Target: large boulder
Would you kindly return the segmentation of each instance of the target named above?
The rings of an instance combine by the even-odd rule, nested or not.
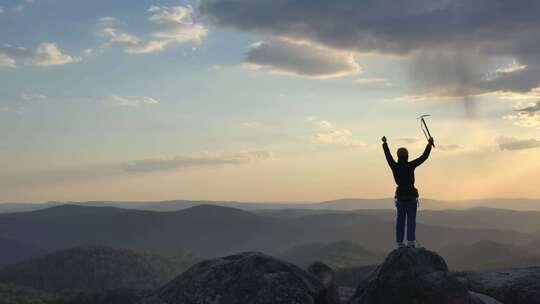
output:
[[[291,264],[260,253],[247,252],[220,258],[205,261],[195,265],[172,281],[141,301],[145,304],[252,304],[335,304],[327,302],[325,287],[315,276]]]
[[[540,303],[540,267],[529,267],[527,268],[473,272],[456,273],[456,277],[465,284],[466,284],[471,291],[484,294],[496,299],[506,304],[536,304]]]
[[[402,248],[393,251],[387,257],[384,262],[372,275],[368,281],[360,284],[355,295],[349,303],[358,304],[383,304],[387,303],[414,304],[422,303],[427,304],[433,303],[442,304],[461,304],[477,302],[471,295],[465,285],[449,273],[447,265],[442,257],[435,253],[422,248]]]

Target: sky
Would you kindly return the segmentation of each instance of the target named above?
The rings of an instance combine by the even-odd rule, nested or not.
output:
[[[405,145],[413,156],[421,154],[426,144],[417,116],[431,114],[427,120],[437,146],[427,163],[417,170],[417,185],[422,197],[450,200],[498,197],[540,198],[540,149],[540,2],[533,0],[504,1],[432,0],[249,0],[147,1],[0,0],[0,202],[86,201],[91,200],[145,201],[178,199],[256,201],[321,201],[348,197],[393,197],[393,180],[382,153],[380,137],[387,135],[392,152]]]

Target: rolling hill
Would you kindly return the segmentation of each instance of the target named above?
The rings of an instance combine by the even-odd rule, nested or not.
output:
[[[100,291],[125,288],[134,289],[150,289],[158,287],[177,275],[193,264],[196,260],[191,257],[166,258],[155,255],[139,253],[130,250],[116,249],[100,246],[85,246],[60,251],[19,263],[0,270],[0,283],[27,287],[39,290],[55,292],[63,290]]]
[[[500,261],[508,259],[519,259],[529,255],[529,252],[516,245],[504,244],[493,241],[480,241],[473,244],[454,244],[440,248],[440,253],[446,260],[450,268],[456,270],[477,270],[490,268],[490,264],[495,264]]]
[[[159,212],[123,209],[107,207],[89,207],[69,205],[64,205],[47,209],[29,212],[5,214],[0,215],[0,237],[12,239],[48,252],[73,247],[95,244],[165,254],[175,254],[179,252],[190,252],[203,257],[214,257],[241,251],[260,251],[272,254],[278,254],[296,245],[310,243],[328,243],[344,240],[350,240],[370,250],[387,251],[393,247],[394,224],[371,214],[341,213],[325,213],[308,215],[291,218],[278,218],[233,208],[203,205],[172,212]],[[538,237],[530,234],[493,229],[469,229],[420,224],[418,227],[419,237],[423,245],[436,249],[451,243],[471,244],[483,240],[492,240],[507,243],[524,244]]]
[[[36,257],[45,253],[45,251],[40,249],[35,246],[24,243],[16,240],[4,238],[0,238],[0,269],[5,266],[16,263],[23,260],[31,258]]]
[[[323,262],[333,268],[357,267],[375,264],[379,264],[384,258],[385,254],[373,252],[361,246],[350,241],[339,241],[327,244],[321,243],[304,244],[293,247],[280,254],[279,257],[285,260],[293,263],[305,268],[312,263],[318,261]]]

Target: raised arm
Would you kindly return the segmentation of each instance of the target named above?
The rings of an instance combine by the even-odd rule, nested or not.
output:
[[[386,137],[384,137],[382,138],[383,144],[384,145],[382,145],[386,159],[390,167],[393,167],[396,163],[392,156],[387,143]]]
[[[416,159],[410,162],[414,167],[416,167],[420,165],[427,160],[429,156],[432,149],[433,143],[433,138],[431,138],[428,143],[422,155]]]

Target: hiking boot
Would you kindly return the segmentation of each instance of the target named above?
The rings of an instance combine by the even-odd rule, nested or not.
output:
[[[416,241],[408,241],[407,243],[407,247],[410,248],[416,248]]]
[[[400,248],[405,248],[406,247],[404,243],[402,242],[397,242],[397,247]]]

